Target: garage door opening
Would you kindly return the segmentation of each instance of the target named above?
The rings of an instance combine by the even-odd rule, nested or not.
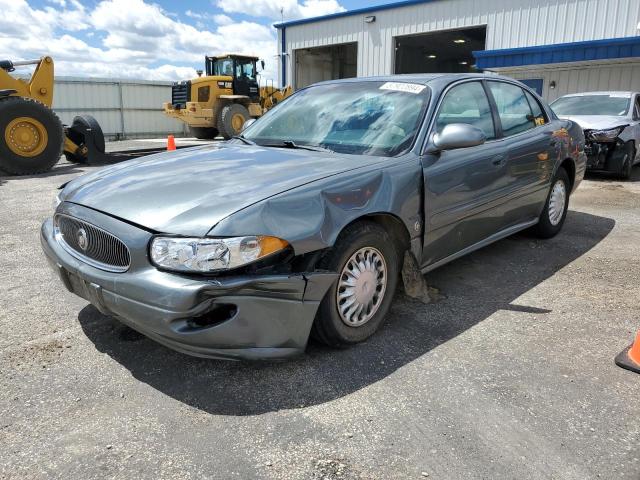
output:
[[[458,30],[444,31],[409,36],[395,37],[395,73],[399,74],[412,73],[459,73],[478,72],[474,67],[475,60],[471,52],[485,49],[486,37],[486,26]]]
[[[328,80],[357,77],[357,43],[344,44],[295,50],[295,88],[299,89],[317,82]]]

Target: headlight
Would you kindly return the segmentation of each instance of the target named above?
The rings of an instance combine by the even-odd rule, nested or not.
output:
[[[591,140],[599,142],[610,142],[615,141],[619,134],[624,130],[625,126],[622,126],[611,129],[601,130],[592,130],[588,132],[587,137]]]
[[[156,266],[171,270],[189,272],[212,272],[236,268],[253,262],[284,249],[289,245],[286,241],[275,237],[263,236],[247,236],[245,237],[221,238],[191,238],[169,237],[155,237],[152,241],[150,249],[151,260]]]

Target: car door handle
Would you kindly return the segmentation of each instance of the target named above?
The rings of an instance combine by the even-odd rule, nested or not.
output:
[[[499,166],[505,163],[506,157],[507,156],[502,155],[498,155],[492,159],[492,164],[496,166]]]

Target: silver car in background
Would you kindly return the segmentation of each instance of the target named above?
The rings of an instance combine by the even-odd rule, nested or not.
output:
[[[633,167],[640,162],[640,150],[638,146],[640,142],[640,93],[634,92],[608,91],[610,92],[589,92],[566,95],[555,100],[550,106],[559,118],[571,120],[581,126],[585,133],[586,145],[585,149],[588,158],[587,169],[597,171],[601,171],[618,174],[625,179],[629,179]]]

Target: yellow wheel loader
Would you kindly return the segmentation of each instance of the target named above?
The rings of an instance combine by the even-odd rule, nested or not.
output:
[[[179,119],[188,125],[192,135],[201,139],[212,139],[219,135],[227,139],[239,134],[245,122],[252,118],[258,118],[275,105],[293,93],[292,87],[279,89],[272,86],[260,87],[257,80],[257,57],[229,54],[216,57],[205,56],[206,75],[194,79],[175,83],[172,87],[172,100],[163,104],[164,111],[168,116]]]
[[[54,63],[51,57],[46,56],[38,60],[14,62],[7,60],[0,61],[0,170],[15,175],[24,175],[44,172],[52,168],[59,160],[62,154],[71,162],[77,163],[100,164],[112,163],[157,152],[162,149],[147,149],[106,154],[104,136],[99,124],[93,117],[86,115],[75,117],[71,126],[64,126],[52,109],[54,78]],[[9,74],[17,68],[25,66],[36,66],[29,79],[15,78]]]

